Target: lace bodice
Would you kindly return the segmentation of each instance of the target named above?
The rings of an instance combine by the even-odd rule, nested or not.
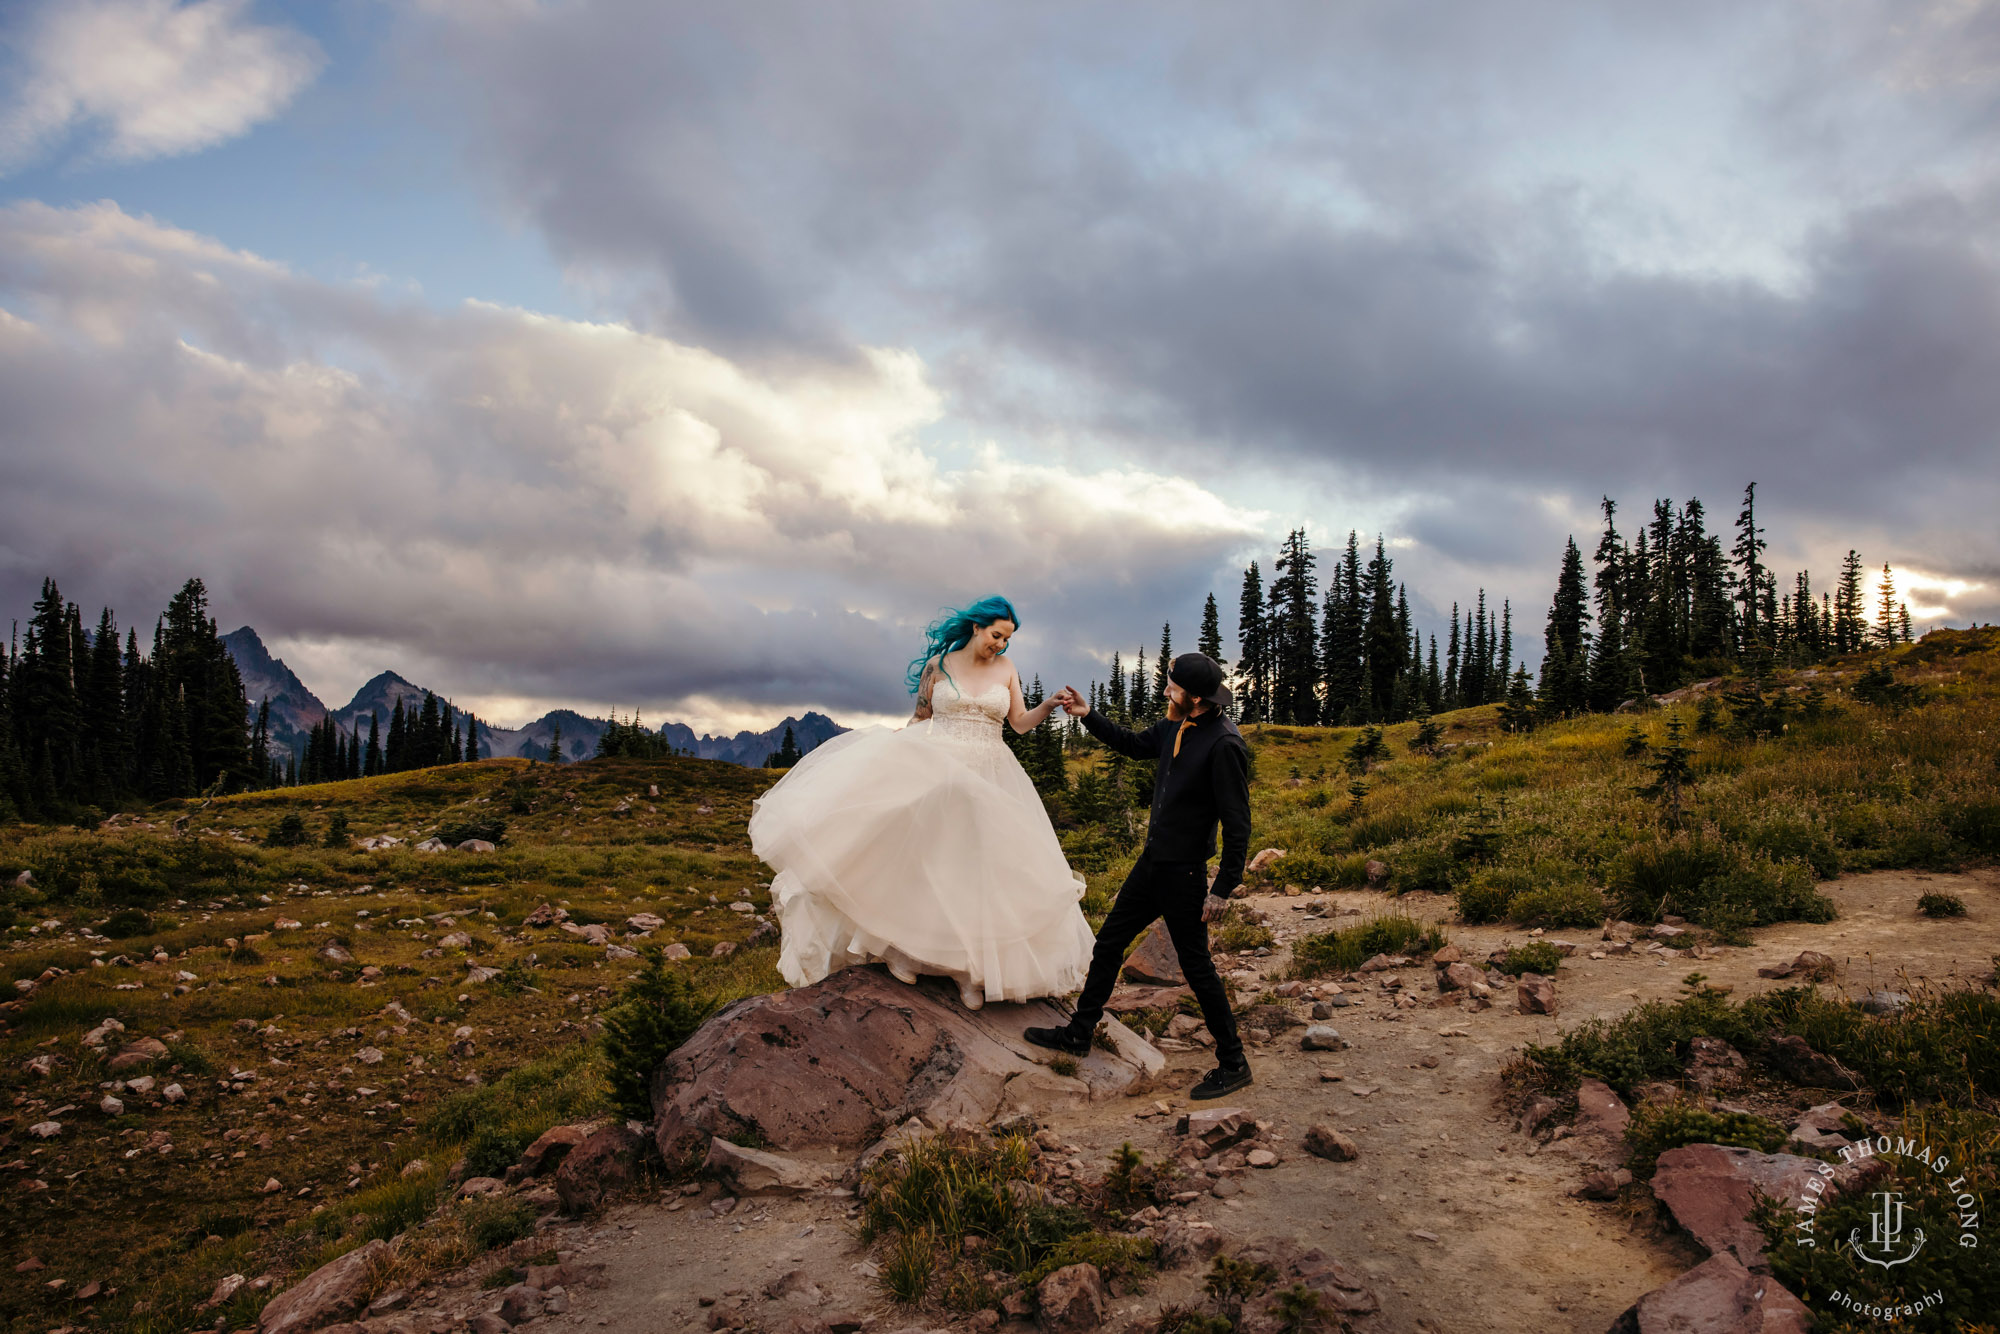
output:
[[[931,735],[960,742],[1004,747],[1004,741],[999,730],[1008,713],[1011,694],[1008,684],[1004,681],[972,694],[960,694],[949,681],[939,680],[934,686],[932,696],[932,717],[926,725]]]

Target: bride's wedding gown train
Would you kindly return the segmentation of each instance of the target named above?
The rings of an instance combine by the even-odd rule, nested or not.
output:
[[[754,804],[748,830],[754,852],[776,871],[771,896],[783,932],[778,969],[791,986],[809,985],[846,966],[880,960],[898,972],[952,976],[972,1000],[1015,1001],[1067,994],[1082,985],[1094,938],[1078,906],[1084,882],[1071,872],[1035,787],[1001,737],[1010,696],[1006,683],[966,697],[942,679],[935,687],[933,718],[896,729],[874,726],[836,736],[814,749]]]

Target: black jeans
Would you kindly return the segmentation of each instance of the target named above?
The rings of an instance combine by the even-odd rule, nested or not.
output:
[[[1246,1060],[1222,981],[1209,952],[1207,924],[1200,918],[1208,884],[1205,863],[1159,863],[1142,854],[1124,883],[1097,937],[1087,978],[1074,1012],[1071,1029],[1087,1034],[1094,1032],[1114,987],[1129,944],[1156,920],[1163,917],[1187,982],[1199,1004],[1220,1064],[1240,1068]]]

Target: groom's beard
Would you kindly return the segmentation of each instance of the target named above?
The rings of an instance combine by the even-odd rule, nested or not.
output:
[[[1170,721],[1181,722],[1195,715],[1195,708],[1199,707],[1198,702],[1193,708],[1169,698],[1166,701],[1166,716]]]

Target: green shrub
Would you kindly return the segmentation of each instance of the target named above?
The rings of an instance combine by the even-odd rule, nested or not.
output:
[[[1590,886],[1571,882],[1552,884],[1518,893],[1507,903],[1506,916],[1526,926],[1547,928],[1584,927],[1600,924],[1606,915],[1603,894]]]
[[[1455,900],[1460,919],[1468,925],[1478,925],[1499,921],[1505,918],[1513,898],[1524,891],[1521,879],[1514,875],[1481,875],[1460,886],[1456,891]]]
[[[329,819],[328,825],[323,841],[323,847],[335,849],[345,848],[349,841],[349,822],[345,811],[335,811]]]
[[[466,1200],[458,1206],[459,1224],[472,1248],[481,1253],[533,1234],[538,1214],[536,1207],[514,1199],[488,1196]]]
[[[1560,1094],[1574,1090],[1583,1077],[1599,1078],[1629,1099],[1636,1085],[1652,1080],[1676,1080],[1682,1075],[1692,1037],[1706,1035],[1719,1037],[1741,1048],[1752,1043],[1755,1029],[1720,990],[1702,985],[1698,974],[1690,977],[1687,995],[1673,1002],[1648,1001],[1614,1020],[1587,1020],[1550,1045],[1530,1044],[1502,1073],[1511,1086]]]
[[[500,1176],[517,1161],[529,1144],[553,1126],[575,1122],[604,1111],[608,1103],[599,1048],[595,1044],[583,1043],[564,1048],[551,1057],[518,1066],[488,1086],[465,1089],[450,1096],[427,1117],[422,1128],[429,1137],[444,1146],[462,1146],[471,1176]]]
[[[1810,867],[1816,877],[1822,880],[1835,878],[1841,871],[1841,862],[1838,847],[1831,833],[1823,826],[1800,817],[1773,816],[1752,827],[1741,839],[1744,846],[1764,854],[1773,862],[1798,861]]]
[[[1636,1177],[1649,1180],[1661,1153],[1690,1144],[1714,1144],[1749,1148],[1772,1154],[1786,1143],[1789,1131],[1777,1122],[1746,1112],[1706,1111],[1693,1102],[1678,1099],[1662,1104],[1643,1104],[1633,1111],[1625,1135],[1634,1152],[1627,1165]]]
[[[303,818],[297,811],[285,813],[265,835],[264,844],[269,847],[296,847],[305,845],[309,840]]]
[[[1290,976],[1301,979],[1351,971],[1376,954],[1428,954],[1447,943],[1444,934],[1436,925],[1399,913],[1391,913],[1349,927],[1303,937],[1294,943]]]
[[[1210,942],[1212,951],[1231,952],[1268,947],[1274,943],[1275,937],[1268,927],[1250,917],[1243,905],[1232,905],[1210,925]]]
[[[1940,816],[1945,826],[1956,840],[1977,852],[2000,855],[2000,796],[1977,795],[1944,801],[1940,806]]]
[[[150,934],[153,929],[153,920],[150,914],[135,908],[128,907],[115,912],[96,928],[100,934],[113,939],[126,939]]]
[[[1934,918],[1961,917],[1966,914],[1966,906],[1960,898],[1946,894],[1931,892],[1919,896],[1918,911],[1923,915]]]
[[[715,1009],[714,1000],[701,996],[685,972],[669,967],[659,946],[646,946],[641,967],[626,985],[619,1003],[604,1014],[604,1043],[614,1104],[629,1119],[650,1120],[653,1115],[651,1088],[653,1077],[671,1054],[695,1032]]]
[[[1725,927],[1760,926],[1791,920],[1825,923],[1836,915],[1832,901],[1814,890],[1804,862],[1775,862],[1704,832],[1685,832],[1632,845],[1614,858],[1609,869],[1609,908],[1617,917],[1652,923],[1673,912],[1698,923]]]
[[[1391,862],[1391,887],[1396,893],[1417,892],[1451,893],[1457,883],[1465,878],[1465,869],[1458,860],[1443,850],[1435,847],[1415,847],[1397,854]]]
[[[1503,973],[1517,977],[1530,972],[1550,977],[1557,971],[1564,956],[1558,947],[1545,941],[1532,941],[1522,945],[1508,948],[1495,967]]]

